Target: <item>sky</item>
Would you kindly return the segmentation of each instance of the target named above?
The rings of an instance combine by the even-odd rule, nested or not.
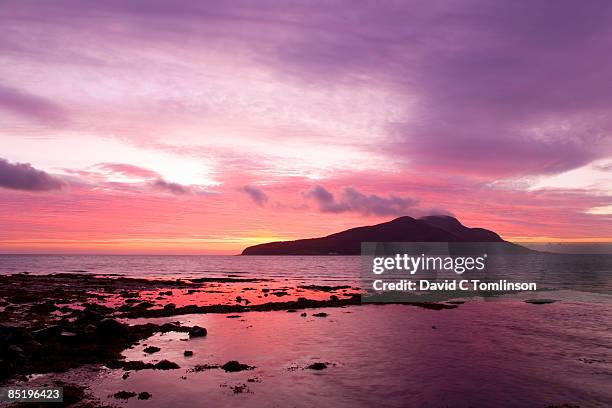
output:
[[[216,1],[158,0],[0,1],[0,252],[77,253],[238,253],[246,246],[262,242],[320,236],[361,225],[370,225],[406,215],[450,214],[466,225],[492,229],[510,241],[612,241],[612,3],[608,1],[369,1]]]

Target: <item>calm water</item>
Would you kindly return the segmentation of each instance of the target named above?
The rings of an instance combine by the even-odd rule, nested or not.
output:
[[[154,336],[124,353],[129,360],[153,360],[168,359],[181,365],[181,369],[166,371],[144,370],[122,380],[120,371],[72,372],[63,375],[91,385],[92,391],[101,400],[120,390],[152,392],[153,398],[148,401],[130,400],[120,405],[156,407],[230,406],[259,407],[317,406],[360,407],[546,407],[551,404],[571,403],[586,407],[612,407],[612,297],[605,293],[594,293],[588,288],[609,287],[611,279],[609,263],[586,256],[564,258],[568,288],[549,292],[507,295],[489,301],[471,300],[456,309],[437,311],[398,305],[371,305],[328,309],[328,318],[302,317],[298,313],[272,312],[244,312],[242,319],[228,319],[223,315],[200,315],[174,316],[165,320],[206,326],[210,334],[205,338],[187,341],[185,334],[173,333]],[[360,257],[127,256],[11,256],[0,256],[0,273],[28,273],[74,272],[152,277],[226,276],[231,275],[260,277],[299,282],[359,282]],[[189,372],[197,364],[222,364],[230,359],[257,366],[252,372],[228,373],[218,370]],[[524,303],[522,299],[539,297],[558,299],[557,303],[538,305]],[[304,369],[308,364],[318,361],[330,363],[330,368],[319,372]],[[558,271],[559,265],[548,264],[538,269],[540,274],[549,275]],[[160,346],[162,352],[147,356],[143,352],[144,344]],[[231,387],[247,385],[245,392],[236,395]],[[572,289],[571,284],[578,279],[589,284]],[[187,348],[196,354],[189,359],[182,356]]]
[[[360,257],[319,256],[315,257],[285,256],[258,256],[252,257],[236,256],[145,256],[91,255],[0,255],[0,274],[6,274],[26,272],[36,274],[60,273],[65,272],[102,274],[118,274],[135,277],[225,277],[229,275],[248,277],[283,279],[287,278],[314,281],[355,281],[359,278]]]

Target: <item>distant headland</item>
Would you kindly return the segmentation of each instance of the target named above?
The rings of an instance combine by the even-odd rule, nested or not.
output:
[[[363,226],[332,234],[325,237],[265,243],[248,247],[243,250],[242,255],[360,255],[362,242],[506,242],[495,232],[481,228],[470,228],[465,226],[453,216],[437,216],[417,218],[403,216],[387,222],[370,226]]]

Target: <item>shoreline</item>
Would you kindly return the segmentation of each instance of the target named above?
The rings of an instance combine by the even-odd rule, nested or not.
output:
[[[0,372],[5,374],[0,379],[0,384],[35,373],[61,372],[88,364],[96,364],[119,367],[123,364],[122,351],[155,334],[172,332],[187,333],[193,328],[174,323],[130,325],[130,319],[168,317],[192,314],[230,314],[269,311],[296,312],[300,310],[326,308],[341,308],[361,305],[361,294],[349,285],[328,286],[322,285],[302,285],[288,286],[286,282],[276,282],[270,279],[235,278],[231,277],[180,279],[150,279],[121,276],[104,276],[76,273],[62,273],[43,275],[32,275],[21,273],[0,276],[0,353]],[[453,309],[457,304],[415,302],[406,304],[432,310]]]

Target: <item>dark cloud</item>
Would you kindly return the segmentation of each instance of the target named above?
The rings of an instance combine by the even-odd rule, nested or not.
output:
[[[173,194],[180,195],[192,194],[193,193],[192,189],[188,186],[183,185],[178,183],[170,182],[164,180],[160,178],[160,179],[155,180],[152,184],[153,187],[159,190],[169,192]]]
[[[341,197],[338,199],[330,192],[321,186],[316,186],[305,194],[307,198],[314,199],[317,203],[320,211],[330,213],[355,212],[364,215],[376,215],[380,216],[393,215],[403,215],[414,212],[418,201],[414,199],[395,196],[391,194],[387,199],[374,194],[366,195],[352,188],[345,188],[342,193]]]
[[[0,187],[11,189],[31,191],[45,191],[61,189],[64,185],[63,181],[43,171],[35,169],[30,163],[9,163],[7,160],[0,158]]]
[[[246,185],[242,187],[239,190],[249,195],[253,202],[259,206],[263,206],[268,201],[268,197],[262,189],[258,187],[250,185]]]
[[[67,122],[67,117],[63,109],[54,103],[46,99],[11,87],[7,87],[0,84],[0,109],[6,110],[39,122],[47,124],[63,124]]]

